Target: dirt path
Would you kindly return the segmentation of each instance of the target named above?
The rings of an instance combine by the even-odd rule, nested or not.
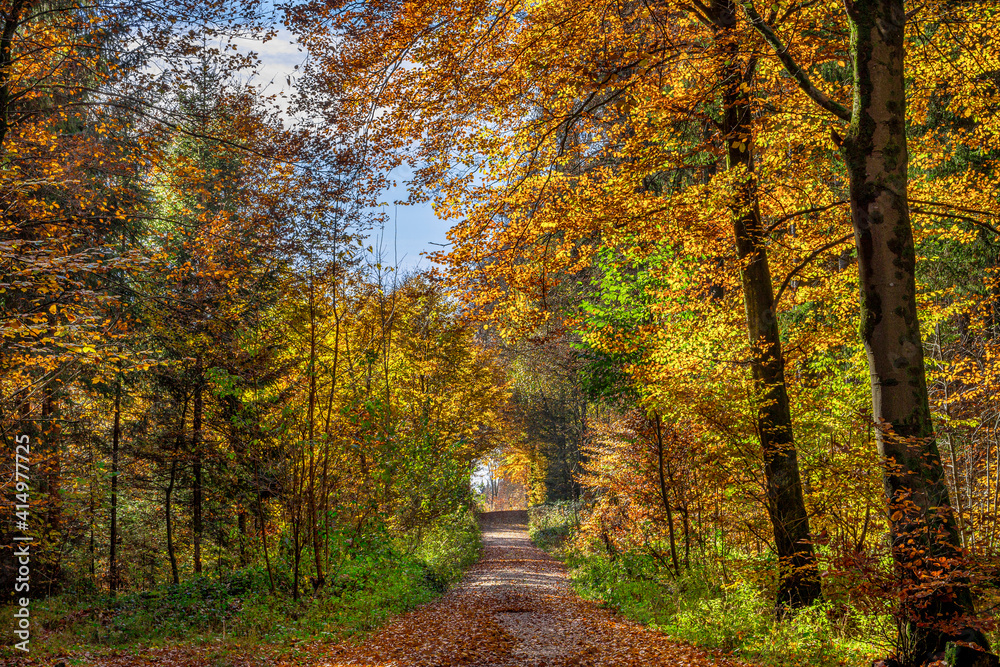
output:
[[[359,645],[337,645],[322,664],[406,667],[568,667],[572,666],[645,667],[657,665],[738,665],[683,644],[674,643],[661,634],[628,621],[572,594],[564,565],[533,545],[527,537],[524,511],[486,514],[483,521],[484,556],[454,589],[437,601],[406,614]]]

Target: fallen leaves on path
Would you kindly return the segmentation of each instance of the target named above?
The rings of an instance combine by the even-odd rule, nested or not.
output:
[[[300,642],[291,647],[263,646],[249,654],[243,647],[188,646],[97,654],[75,653],[67,664],[84,664],[105,667],[129,667],[150,665],[250,667],[294,666],[323,667],[654,667],[661,666],[696,667],[744,667],[744,663],[677,642],[573,594],[564,565],[530,543],[522,513],[506,512],[484,519],[484,557],[468,571],[460,584],[442,598],[402,616],[359,643]],[[29,660],[9,664],[39,664]]]
[[[530,543],[523,523],[496,521],[484,523],[484,558],[468,572],[460,585],[439,600],[407,614],[358,645],[339,644],[318,663],[330,667],[590,667],[649,667],[663,665],[698,667],[713,665],[736,667],[743,664],[678,642],[576,596],[572,591],[563,565]]]

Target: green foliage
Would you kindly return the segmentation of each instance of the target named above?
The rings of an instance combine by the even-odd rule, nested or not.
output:
[[[406,527],[429,525],[441,517],[448,521],[449,513],[454,513],[468,498],[471,481],[471,469],[461,461],[460,451],[466,444],[462,441],[449,441],[441,438],[439,434],[429,430],[429,426],[424,419],[421,431],[409,437],[399,438],[393,443],[405,464],[394,467],[392,477],[397,495],[405,500],[400,502],[396,514],[397,524]]]
[[[45,640],[32,649],[53,653],[87,645],[115,646],[173,644],[179,641],[215,641],[223,632],[228,639],[243,642],[285,643],[304,638],[336,640],[375,629],[390,617],[432,600],[460,578],[464,569],[479,558],[481,547],[478,525],[470,512],[463,510],[444,516],[416,540],[410,536],[392,539],[383,531],[344,558],[327,585],[297,603],[290,596],[292,581],[284,567],[275,570],[277,595],[270,595],[267,570],[257,567],[237,571],[218,578],[202,577],[116,598],[64,595],[32,602],[33,619],[44,631]],[[5,647],[13,644],[13,635],[9,626],[0,637]],[[14,654],[7,648],[0,650],[0,657]],[[7,618],[13,611],[8,607],[0,610]]]
[[[707,648],[723,650],[755,664],[770,665],[806,664],[816,666],[869,664],[879,648],[864,639],[879,636],[884,619],[866,617],[848,604],[819,603],[799,611],[791,618],[777,621],[772,602],[756,587],[748,583],[719,584],[719,573],[695,568],[676,578],[667,574],[653,557],[635,552],[624,552],[613,558],[597,553],[584,554],[576,550],[568,556],[574,587],[584,597],[601,601],[632,619],[651,626],[679,639]]]
[[[650,264],[655,265],[659,259],[655,257],[647,261],[651,264],[638,261],[627,253],[623,258],[612,247],[599,250],[599,273],[590,286],[595,295],[580,304],[585,324],[584,330],[634,331],[652,320],[650,305],[654,300],[652,294],[658,285]],[[637,388],[630,381],[627,371],[628,367],[641,361],[645,349],[641,345],[628,352],[609,353],[585,342],[575,345],[583,362],[578,372],[578,381],[590,398],[637,397]]]
[[[481,554],[481,545],[479,529],[474,517],[470,512],[462,510],[443,517],[430,530],[423,538],[415,551],[415,555],[424,568],[424,585],[436,593],[443,593],[448,586],[458,581],[464,569],[476,562]]]
[[[266,642],[284,642],[306,637],[335,640],[377,628],[388,618],[432,599],[437,592],[427,586],[424,576],[425,564],[414,558],[358,557],[342,569],[337,577],[314,597],[304,599],[297,604],[284,595],[276,599],[267,594],[252,596],[232,629],[235,636]]]
[[[529,508],[529,537],[539,548],[548,549],[560,546],[570,535],[573,529],[578,528],[580,504],[572,501],[558,501]]]

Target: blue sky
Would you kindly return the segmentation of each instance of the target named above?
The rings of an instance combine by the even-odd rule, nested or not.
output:
[[[408,198],[402,182],[409,175],[406,171],[398,170],[390,175],[401,185],[386,192],[380,200],[386,204],[390,222],[384,232],[384,246],[387,258],[398,257],[401,270],[405,271],[421,268],[429,268],[432,262],[421,254],[438,250],[439,246],[432,245],[447,243],[446,234],[449,224],[439,219],[434,213],[430,205],[409,206],[395,205],[394,202]],[[245,48],[259,53],[262,63],[256,83],[266,86],[266,93],[275,94],[289,91],[289,78],[294,85],[296,73],[296,66],[304,63],[307,55],[294,41],[294,36],[283,28],[275,38],[265,43],[255,42],[244,42]]]
[[[395,254],[402,270],[431,267],[430,259],[420,256],[424,252],[432,252],[442,249],[439,245],[447,242],[446,234],[450,224],[438,218],[429,204],[408,206],[398,205],[393,202],[407,199],[406,187],[400,182],[406,178],[407,172],[402,172],[392,174],[401,185],[384,193],[382,201],[388,204],[386,208],[389,220],[384,231],[384,246],[389,257],[393,257],[392,249],[395,243]]]

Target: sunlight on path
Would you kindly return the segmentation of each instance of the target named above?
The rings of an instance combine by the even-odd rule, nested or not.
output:
[[[530,543],[526,533],[526,512],[499,512],[483,515],[484,556],[452,591],[434,602],[405,615],[357,646],[344,644],[333,647],[323,665],[335,666],[434,667],[462,666],[475,667],[631,667],[661,665],[698,666],[739,664],[669,640],[663,635],[626,620],[573,594],[563,565]]]

